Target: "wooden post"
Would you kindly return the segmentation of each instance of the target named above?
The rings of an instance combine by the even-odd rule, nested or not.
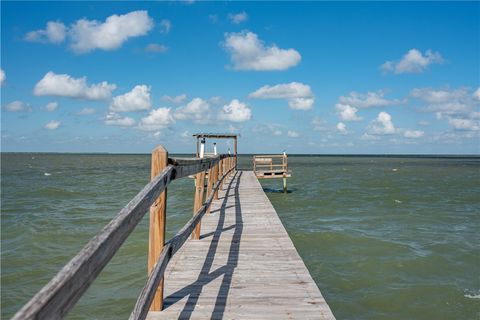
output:
[[[205,180],[205,171],[196,174],[196,188],[194,200],[193,214],[194,214],[200,209],[203,204],[204,188],[206,187],[204,186]],[[196,240],[200,240],[201,224],[201,219],[199,222],[192,233],[192,239]]]
[[[221,178],[224,172],[224,159],[222,159],[221,161],[220,159],[219,170],[219,178]],[[223,190],[223,184],[224,180],[223,179],[220,183],[220,185],[219,189]]]
[[[220,161],[215,165],[214,170],[214,183],[216,183],[219,179],[219,171]],[[217,200],[218,200],[218,187],[214,194],[214,199]]]
[[[235,165],[235,170],[237,170],[237,161],[238,157],[237,152],[237,139],[235,136],[234,141],[234,152],[235,160],[234,167]]]
[[[167,189],[165,189],[150,208],[149,242],[148,261],[148,274],[150,274],[154,267],[165,243],[166,206],[167,196]],[[151,179],[152,179],[162,172],[168,163],[168,152],[161,145],[152,151],[151,172]],[[154,298],[150,307],[150,311],[161,311],[163,308],[163,285],[164,280],[162,279],[158,287]]]
[[[287,193],[287,181],[286,174],[284,174],[283,179],[283,192],[286,193]]]
[[[207,186],[206,197],[207,199],[210,195],[212,191],[214,183],[214,173],[215,167],[213,166],[209,169],[208,174],[208,181]],[[207,208],[207,212],[205,213],[209,214],[211,209],[211,205]]]
[[[228,148],[228,156],[226,160],[227,160],[227,171],[226,169],[227,173],[230,169],[232,157],[230,148]],[[227,175],[227,177],[230,177],[231,173],[230,171]]]
[[[230,168],[230,162],[231,158],[229,157],[227,158],[226,159],[226,172],[228,172]],[[227,176],[228,178],[230,175],[230,173],[228,173]]]

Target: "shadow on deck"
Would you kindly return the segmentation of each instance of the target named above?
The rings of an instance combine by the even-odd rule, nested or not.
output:
[[[223,279],[217,296],[212,314],[212,318],[222,318],[224,313],[234,271],[238,263],[240,248],[240,243],[243,230],[243,224],[242,211],[239,196],[239,189],[242,173],[241,171],[237,171],[227,184],[225,195],[219,199],[223,199],[221,206],[218,210],[212,210],[212,213],[218,212],[219,216],[217,225],[215,231],[201,235],[201,239],[213,237],[198,278],[192,283],[166,297],[164,301],[164,307],[166,311],[171,306],[188,296],[188,299],[179,315],[178,319],[190,319],[202,292],[203,287],[219,277],[223,275]],[[222,233],[234,229],[227,261],[225,265],[212,271],[212,266]],[[226,208],[235,207],[235,224],[225,227]],[[230,197],[235,197],[235,206],[227,206],[227,202]],[[235,181],[235,188],[231,188]]]

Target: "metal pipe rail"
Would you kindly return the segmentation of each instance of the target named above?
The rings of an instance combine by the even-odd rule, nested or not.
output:
[[[152,305],[152,310],[161,310],[163,297],[162,277],[169,260],[184,243],[192,232],[198,232],[199,237],[201,217],[209,210],[213,198],[218,199],[218,190],[222,185],[224,179],[229,176],[234,169],[235,159],[230,155],[219,155],[215,157],[200,159],[168,158],[168,152],[161,145],[152,152],[152,179],[103,229],[87,243],[85,247],[73,258],[28,302],[13,316],[13,320],[28,319],[60,319],[64,317],[81,297],[118,250],[144,216],[150,206],[149,267],[149,278],[129,319],[145,319],[148,309]],[[203,202],[204,181],[197,183],[195,196],[194,215],[186,225],[165,245],[164,240],[165,225],[159,227],[158,222],[151,217],[161,212],[165,223],[166,193],[166,188],[170,182],[196,173],[198,178],[205,178],[205,170],[209,170],[209,184],[207,200]],[[155,234],[152,230],[160,231],[162,234]],[[156,305],[152,304],[156,300]]]

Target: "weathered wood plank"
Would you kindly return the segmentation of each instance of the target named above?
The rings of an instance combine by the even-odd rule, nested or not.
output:
[[[205,188],[204,184],[205,176],[205,171],[196,174],[196,183],[194,201],[193,212],[194,216],[203,204],[204,192]],[[199,220],[192,233],[192,239],[197,240],[199,239],[201,230],[201,220]]]
[[[150,208],[149,225],[149,243],[147,267],[148,274],[150,274],[154,268],[155,264],[159,257],[163,248],[165,241],[166,217],[167,188],[164,190]],[[151,179],[154,179],[168,164],[168,152],[163,146],[159,146],[153,150],[151,157]],[[151,311],[159,311],[163,309],[163,280],[161,280],[150,308]]]
[[[165,272],[166,281],[165,294],[165,309],[160,312],[149,312],[147,319],[153,320],[178,318],[205,319],[335,319],[331,311],[297,252],[275,210],[266,196],[253,172],[244,171],[232,176],[224,182],[224,189],[219,192],[219,200],[212,202],[211,214],[204,216],[202,222],[202,232],[200,240],[190,241],[183,246],[172,259]]]
[[[212,193],[213,186],[214,184],[214,180],[213,176],[214,172],[214,168],[212,167],[211,167],[208,172],[208,181],[206,195],[207,200]],[[209,206],[207,210],[207,213],[210,213],[211,206]]]

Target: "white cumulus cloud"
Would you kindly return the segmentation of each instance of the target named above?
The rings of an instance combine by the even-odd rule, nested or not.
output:
[[[151,88],[146,85],[136,85],[131,91],[119,96],[114,97],[110,106],[110,110],[114,112],[128,112],[135,111],[146,110],[150,109],[152,105],[151,100],[150,92]]]
[[[191,120],[195,122],[200,123],[207,121],[210,117],[210,106],[208,102],[200,98],[195,98],[184,106],[177,108],[174,113],[174,117],[179,120]]]
[[[443,58],[439,53],[428,50],[423,55],[421,51],[414,48],[409,50],[399,61],[387,61],[381,65],[381,69],[385,72],[394,72],[395,74],[408,73],[421,73],[426,70],[428,66],[435,63],[440,64],[444,62]]]
[[[86,53],[96,49],[107,50],[115,50],[122,46],[129,38],[142,36],[148,33],[153,27],[154,23],[152,18],[150,18],[147,11],[135,11],[122,15],[111,15],[103,22],[95,20],[80,19],[73,24],[69,30],[69,34],[71,42],[70,47],[77,53]]]
[[[418,130],[406,130],[404,133],[404,137],[412,139],[416,139],[422,137],[424,135],[424,131]]]
[[[37,31],[31,31],[26,34],[24,39],[27,41],[35,42],[59,44],[65,40],[67,33],[67,28],[62,22],[48,21],[45,29],[35,30]]]
[[[244,11],[239,13],[234,14],[230,13],[228,16],[228,17],[232,23],[236,24],[240,24],[240,23],[245,21],[248,20],[248,16],[246,12]]]
[[[31,112],[32,110],[29,104],[23,102],[19,100],[16,100],[6,105],[5,108],[7,111],[14,112]]]
[[[363,118],[357,115],[358,109],[347,104],[338,103],[335,107],[338,112],[339,112],[340,118],[341,120],[346,121],[359,121]]]
[[[44,129],[45,128],[49,130],[54,130],[58,128],[59,128],[59,127],[61,123],[60,122],[55,120],[53,120],[49,121],[46,125],[45,123]]]
[[[220,112],[219,117],[220,120],[223,120],[235,122],[242,122],[247,121],[251,119],[251,109],[245,104],[234,98],[229,104],[223,106]]]
[[[315,100],[313,93],[309,85],[297,82],[293,82],[284,84],[273,85],[275,86],[266,85],[253,92],[249,94],[249,98],[264,99],[283,99],[287,100],[290,108],[294,109],[303,110],[307,110],[312,108]]]
[[[478,107],[479,100],[475,97],[478,90],[472,93],[471,91],[466,88],[452,89],[445,88],[441,89],[423,88],[419,88],[411,90],[411,96],[425,102],[426,106],[421,109],[421,111],[435,113],[437,119],[447,119],[449,124],[456,130],[469,131],[477,131],[480,126]]]
[[[104,120],[105,125],[116,126],[127,127],[134,126],[136,122],[133,118],[129,117],[123,117],[120,115],[114,112],[109,112],[106,116]]]
[[[367,133],[371,135],[390,135],[395,133],[396,129],[393,123],[391,115],[386,112],[380,112],[375,120],[373,120],[370,124],[367,129]]]
[[[289,106],[291,109],[302,110],[307,110],[311,109],[314,103],[314,99],[312,98],[293,98],[288,101]]]
[[[51,112],[57,109],[59,105],[58,102],[51,102],[49,103],[45,106],[45,108],[46,110],[50,112]]]
[[[139,124],[139,128],[143,130],[150,131],[155,131],[163,129],[174,123],[175,121],[170,108],[158,108],[151,111],[147,117],[142,118]]]
[[[269,46],[265,46],[264,42],[260,40],[256,34],[248,31],[244,31],[237,33],[226,33],[225,38],[224,47],[230,54],[233,69],[238,70],[272,71],[273,70],[285,70],[298,64],[301,60],[301,56],[295,49],[281,49],[275,45]]]
[[[349,105],[353,107],[359,108],[382,107],[398,104],[405,103],[405,100],[401,100],[395,99],[391,100],[384,98],[385,93],[382,90],[377,92],[369,92],[365,94],[355,92],[351,92],[348,96],[341,96],[339,99],[340,103]]]
[[[110,99],[112,91],[116,89],[116,85],[107,83],[106,81],[97,84],[87,85],[86,77],[78,78],[74,78],[67,74],[56,74],[50,70],[34,87],[34,94],[38,96],[58,96],[94,100],[99,100]]]

